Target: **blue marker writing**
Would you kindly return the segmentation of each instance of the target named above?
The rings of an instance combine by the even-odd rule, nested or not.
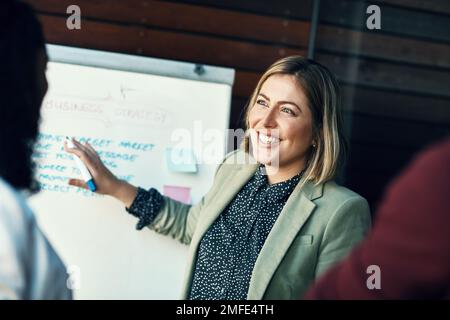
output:
[[[80,171],[84,181],[85,181],[89,189],[93,192],[95,192],[97,188],[91,175],[89,171],[82,161],[77,157],[79,156],[74,155],[74,159],[76,163],[78,168]],[[69,148],[76,148],[72,141],[69,137],[66,137],[66,141]]]

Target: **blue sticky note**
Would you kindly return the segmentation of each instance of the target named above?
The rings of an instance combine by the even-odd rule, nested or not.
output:
[[[166,161],[168,169],[173,172],[180,172],[195,173],[197,172],[197,168],[195,156],[191,149],[179,148],[166,148]]]

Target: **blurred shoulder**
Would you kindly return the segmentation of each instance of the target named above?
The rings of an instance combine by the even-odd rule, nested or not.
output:
[[[0,177],[0,209],[3,213],[10,212],[19,212],[23,211],[25,202],[22,196],[7,182]]]
[[[21,233],[32,222],[33,218],[31,211],[27,205],[23,196],[4,180],[0,178],[0,223],[5,227],[8,232],[13,233]]]

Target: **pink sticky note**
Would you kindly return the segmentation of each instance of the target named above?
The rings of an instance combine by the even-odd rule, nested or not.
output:
[[[190,189],[189,187],[185,187],[175,186],[164,185],[163,190],[164,195],[169,197],[175,200],[188,204],[190,204],[191,200],[190,193]]]

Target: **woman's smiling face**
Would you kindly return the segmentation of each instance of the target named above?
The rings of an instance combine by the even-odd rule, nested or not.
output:
[[[302,88],[293,75],[283,74],[275,74],[266,79],[262,86],[256,99],[255,104],[251,107],[248,120],[250,131],[252,151],[254,158],[259,162],[265,165],[285,167],[299,166],[299,170],[303,169],[306,162],[306,157],[313,142],[313,123],[312,114],[309,108],[307,99]]]

